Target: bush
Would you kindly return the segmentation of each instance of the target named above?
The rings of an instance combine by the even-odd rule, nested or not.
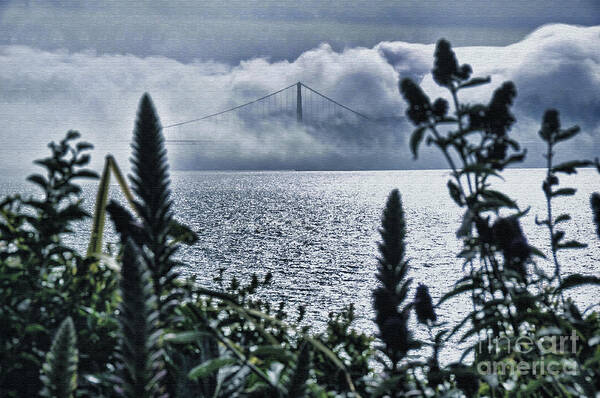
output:
[[[51,156],[35,162],[46,169],[46,175],[34,174],[27,179],[42,189],[41,197],[24,198],[19,195],[8,196],[0,204],[0,327],[0,396],[35,396],[41,389],[39,372],[60,321],[70,316],[78,333],[79,375],[101,373],[113,361],[117,327],[113,316],[117,307],[117,272],[103,263],[86,258],[63,243],[62,237],[72,232],[72,224],[90,216],[82,208],[80,197],[81,189],[75,182],[80,178],[97,178],[96,173],[84,168],[91,158],[86,152],[93,146],[84,142],[71,143],[80,137],[78,132],[70,131],[62,142],[50,144]],[[81,388],[86,389],[86,382],[80,382]]]

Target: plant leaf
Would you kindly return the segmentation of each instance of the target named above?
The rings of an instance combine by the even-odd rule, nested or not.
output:
[[[410,138],[410,148],[413,155],[414,159],[418,159],[418,148],[424,137],[427,128],[426,126],[422,126],[414,130]]]
[[[484,198],[493,199],[501,203],[506,207],[516,209],[518,207],[515,201],[511,199],[506,195],[501,192],[494,190],[485,190],[480,193]]]
[[[221,369],[225,367],[233,365],[239,362],[233,358],[222,357],[218,357],[220,358],[211,359],[195,367],[188,372],[188,377],[193,380],[204,378]]]
[[[458,186],[451,180],[449,180],[447,184],[449,191],[450,195],[455,202],[460,206],[462,207],[464,204],[462,197],[461,192]]]
[[[459,85],[457,88],[460,89],[469,87],[473,87],[489,83],[491,82],[491,78],[492,77],[489,76],[485,77],[479,77],[471,79],[468,81]]]
[[[573,240],[557,244],[557,248],[561,249],[572,248],[570,249],[586,248],[588,244],[581,243],[577,241]]]
[[[571,196],[575,194],[576,193],[576,189],[572,188],[561,188],[551,193],[551,197],[564,196]]]
[[[555,142],[558,142],[570,139],[580,132],[580,127],[578,126],[573,126],[573,127],[563,130],[560,131],[555,137]]]
[[[583,285],[589,284],[596,285],[600,285],[600,278],[595,276],[591,276],[579,274],[573,274],[564,278],[561,284],[557,287],[557,291],[560,291]]]
[[[554,223],[554,224],[558,224],[558,223],[567,221],[571,220],[571,216],[567,214],[562,214],[555,218]]]
[[[556,173],[560,172],[568,174],[574,174],[577,172],[576,168],[590,166],[594,163],[590,161],[580,161],[576,160],[574,161],[570,161],[561,163],[553,167],[551,170],[552,173]]]

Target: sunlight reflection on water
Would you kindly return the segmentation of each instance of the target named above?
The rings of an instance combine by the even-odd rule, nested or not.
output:
[[[200,283],[214,286],[212,279],[220,268],[226,268],[226,276],[245,280],[254,272],[262,275],[271,270],[275,279],[270,289],[259,293],[274,302],[285,301],[291,310],[301,304],[307,306],[307,321],[321,327],[329,312],[353,302],[356,306],[358,319],[356,327],[373,334],[371,291],[376,285],[375,274],[379,223],[383,205],[391,189],[398,188],[402,195],[407,223],[407,254],[410,262],[414,288],[418,282],[427,283],[435,303],[463,274],[461,261],[456,258],[461,246],[454,235],[461,219],[461,212],[449,197],[446,189],[447,171],[439,170],[406,171],[317,172],[173,172],[172,187],[176,216],[200,233],[200,241],[194,247],[184,247],[180,255],[188,264],[183,274],[195,276]],[[577,196],[569,200],[556,200],[555,214],[570,212],[574,220],[564,224],[567,238],[579,240],[590,245],[588,250],[574,250],[560,254],[564,273],[578,272],[597,275],[600,256],[600,243],[595,237],[589,202],[589,193],[600,189],[600,178],[594,170],[587,169],[574,176],[562,178],[561,182],[578,188]],[[535,225],[535,215],[544,218],[545,207],[541,184],[545,170],[539,169],[511,169],[504,172],[505,182],[496,179],[495,188],[511,193],[522,208],[533,206],[523,221],[523,228],[531,244],[548,253],[547,230]],[[447,303],[438,310],[439,319],[454,324],[471,310],[467,295]],[[583,305],[597,303],[598,289],[588,289],[570,293]],[[77,234],[70,239],[81,251],[85,249],[90,224],[78,225]],[[0,184],[0,194],[32,190],[23,184],[12,181]],[[85,202],[90,211],[95,197],[95,185],[85,183],[84,188]],[[454,345],[444,352],[444,358],[456,358],[460,346]],[[427,338],[427,332],[411,320],[418,337]],[[541,263],[543,269],[550,270],[551,265]],[[111,195],[119,197],[115,185]],[[108,240],[117,242],[113,234]]]

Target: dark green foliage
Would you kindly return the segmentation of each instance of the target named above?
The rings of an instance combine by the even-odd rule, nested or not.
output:
[[[51,342],[51,331],[57,328],[56,320],[70,314],[78,331],[79,365],[78,396],[141,396],[168,393],[172,396],[223,396],[274,394],[280,396],[288,388],[295,395],[309,394],[364,393],[366,386],[363,376],[370,372],[371,337],[350,328],[354,319],[353,310],[332,316],[324,333],[310,335],[309,328],[284,324],[288,317],[284,304],[274,306],[258,298],[257,293],[273,281],[270,273],[261,279],[252,275],[246,284],[234,279],[218,293],[201,288],[179,289],[172,270],[166,271],[169,277],[158,280],[163,289],[162,301],[173,309],[161,324],[166,328],[165,347],[159,344],[160,326],[152,293],[155,280],[143,268],[147,260],[170,260],[159,264],[177,264],[170,257],[180,241],[193,241],[196,237],[188,228],[175,222],[169,215],[148,221],[149,215],[156,214],[148,209],[167,197],[168,186],[162,184],[163,194],[157,201],[142,191],[135,211],[147,215],[140,220],[115,202],[110,203],[108,208],[124,247],[117,258],[103,256],[87,259],[62,243],[62,235],[71,230],[71,223],[87,216],[81,209],[80,188],[71,182],[74,178],[95,176],[92,172],[78,169],[90,159],[79,152],[90,148],[88,144],[68,145],[79,135],[71,133],[60,144],[51,144],[52,157],[39,162],[48,168],[48,177],[39,176],[30,178],[45,189],[44,200],[26,200],[16,196],[5,199],[1,204],[0,297],[2,301],[0,308],[2,339],[0,362],[0,396],[35,396],[42,388],[39,372]],[[147,169],[156,169],[157,162],[151,162],[138,171],[145,181],[153,178]],[[201,374],[199,365],[206,364],[222,364],[202,377],[188,378]],[[159,152],[160,145],[151,145],[146,142],[136,154]],[[281,365],[286,369],[273,381],[267,373]],[[116,262],[120,262],[123,273],[119,290]],[[303,360],[309,351],[313,352],[314,362]],[[151,124],[140,121],[138,131]],[[300,309],[297,322],[302,322],[304,310]],[[146,120],[147,112],[141,112],[140,120]],[[148,110],[148,101],[142,101],[143,109]],[[309,346],[298,347],[299,341],[304,341]],[[152,248],[163,254],[156,257]],[[181,302],[173,302],[174,297],[182,298]]]
[[[70,315],[78,332],[78,346],[80,354],[79,370],[81,374],[100,372],[113,356],[116,326],[109,316],[116,307],[116,273],[104,263],[87,259],[63,242],[64,236],[73,232],[73,225],[89,217],[83,208],[77,179],[98,177],[94,172],[83,167],[89,162],[90,143],[76,142],[80,134],[70,130],[62,141],[49,144],[51,155],[35,162],[45,169],[45,173],[31,175],[28,180],[41,188],[41,194],[28,199],[17,195],[4,198],[0,204],[0,396],[36,396],[42,387],[39,377],[39,371],[44,361],[44,355],[50,348],[53,332],[58,329],[60,320]],[[89,385],[83,378],[79,384],[85,389]]]
[[[164,372],[162,361],[162,352],[158,342],[161,332],[158,328],[158,313],[156,309],[156,298],[152,290],[151,277],[138,248],[132,240],[128,238],[123,253],[120,288],[122,299],[119,316],[120,334],[119,358],[122,366],[118,391],[124,396],[134,398],[153,397],[158,396],[161,388],[160,381]]]
[[[73,393],[77,387],[77,372],[78,352],[76,346],[76,333],[72,320],[69,316],[61,324],[53,340],[50,350],[46,356],[46,360],[42,367],[42,374],[41,379],[45,387],[40,394],[45,397],[68,398],[73,397]]]
[[[137,211],[141,218],[143,226],[143,244],[148,250],[142,251],[151,273],[154,287],[158,300],[158,308],[162,321],[166,320],[172,312],[172,307],[176,301],[181,299],[181,294],[174,283],[178,273],[174,269],[177,264],[173,258],[177,245],[169,245],[170,228],[173,223],[172,204],[170,197],[168,166],[161,125],[149,94],[144,94],[140,101],[132,144],[133,151],[131,160],[133,173],[130,177],[133,190],[138,198],[136,202]]]
[[[283,322],[288,321],[288,315],[283,305],[274,308],[268,303],[252,298],[258,291],[272,283],[269,274],[263,281],[253,277],[246,286],[234,280],[228,285],[223,286],[223,292],[200,289],[208,298],[207,302],[189,303],[181,310],[186,323],[180,327],[182,331],[169,341],[181,343],[186,342],[185,350],[187,358],[196,358],[195,366],[190,371],[189,375],[194,377],[189,388],[203,391],[203,396],[234,396],[245,393],[255,396],[279,396],[285,392],[295,369],[295,356],[290,353],[302,351],[296,336],[304,336],[304,341],[311,349],[314,359],[312,367],[318,386],[312,380],[307,384],[312,388],[343,392],[364,391],[366,385],[359,378],[369,372],[370,344],[372,340],[366,335],[350,329],[355,317],[351,307],[338,314],[331,314],[324,334],[310,335],[308,327],[301,328]],[[225,352],[209,354],[202,346],[208,336],[213,336],[227,348]],[[264,379],[264,371],[285,364],[289,370],[276,373],[280,386],[274,386]],[[263,371],[256,368],[247,373],[249,360],[257,364]],[[204,327],[211,319],[215,327]],[[202,386],[193,386],[194,382]],[[178,351],[182,352],[180,344]]]
[[[166,236],[158,236],[165,232],[164,219],[171,220],[171,204],[170,197],[168,167],[163,137],[159,120],[150,96],[145,93],[140,101],[134,133],[132,163],[134,175],[130,177],[134,189],[140,200],[138,210],[151,233],[166,240]]]

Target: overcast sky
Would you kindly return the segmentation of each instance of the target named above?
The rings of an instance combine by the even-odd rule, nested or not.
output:
[[[449,1],[360,1],[183,1],[0,1],[0,116],[3,120],[0,166],[7,170],[21,170],[23,158],[9,156],[16,148],[40,146],[72,127],[97,144],[99,153],[114,152],[124,160],[128,145],[117,142],[129,140],[138,99],[145,90],[151,93],[164,124],[201,116],[301,81],[360,111],[376,117],[402,117],[405,108],[396,88],[399,77],[412,76],[431,92],[431,97],[442,94],[431,81],[433,43],[440,37],[448,38],[457,49],[460,63],[471,63],[476,75],[492,75],[492,86],[466,94],[465,99],[487,101],[490,89],[509,79],[517,83],[518,97],[515,109],[519,127],[513,132],[535,149],[536,127],[546,106],[560,109],[566,122],[581,123],[585,134],[569,149],[586,156],[597,154],[600,144],[600,1]],[[203,149],[168,147],[175,168],[368,168],[439,167],[443,165],[432,152],[416,163],[407,160],[405,141],[411,129],[401,122],[348,132],[341,146],[339,133],[334,140],[303,128],[281,135],[281,125],[260,126],[260,131],[231,131],[214,136],[213,145]],[[343,154],[345,148],[353,152],[353,159]],[[532,163],[538,154],[529,154]]]
[[[600,17],[600,2],[593,0],[442,1],[436,0],[405,0],[397,1],[363,0],[354,1],[292,0],[150,0],[144,1],[128,0],[86,1],[66,0],[8,1],[1,5],[0,43],[27,45],[46,50],[66,49],[72,51],[92,49],[100,53],[128,53],[140,56],[166,56],[184,62],[195,60],[213,60],[230,63],[257,57],[266,57],[272,60],[295,59],[303,52],[327,41],[335,51],[358,46],[371,47],[382,41],[403,41],[421,43],[433,43],[443,35],[456,46],[471,45],[504,45],[513,43],[543,24],[560,22],[571,24],[596,25]]]

